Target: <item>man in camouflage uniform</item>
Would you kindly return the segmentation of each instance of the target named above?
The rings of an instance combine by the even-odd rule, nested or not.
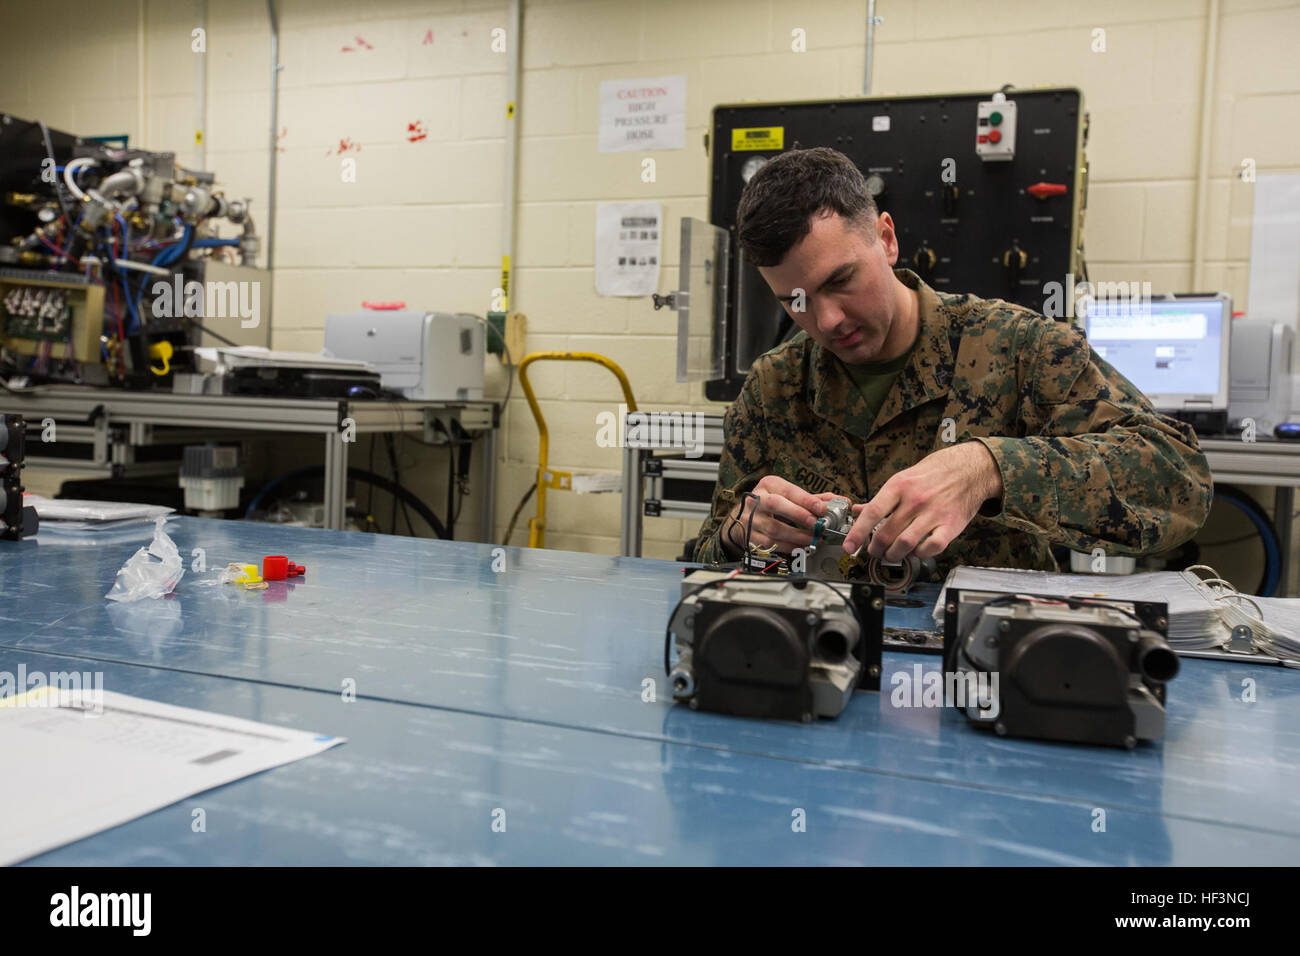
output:
[[[820,148],[785,152],[764,165],[745,188],[738,214],[739,242],[802,332],[757,359],[725,419],[725,439],[711,513],[697,540],[695,560],[718,563],[740,557],[747,530],[752,544],[786,553],[809,546],[814,522],[834,495],[852,499],[855,521],[842,550],[892,561],[934,557],[941,575],[956,565],[1057,569],[1049,545],[1114,554],[1145,554],[1172,548],[1192,537],[1205,521],[1212,495],[1211,475],[1191,427],[1156,413],[1138,390],[1091,349],[1078,329],[1001,300],[937,293],[907,269],[892,270],[899,250],[891,217],[877,211],[858,167],[835,150]]]

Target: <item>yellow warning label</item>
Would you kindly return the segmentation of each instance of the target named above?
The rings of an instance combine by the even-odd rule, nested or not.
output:
[[[741,128],[732,130],[732,151],[740,151],[779,150],[784,148],[784,127],[767,127],[765,128]]]
[[[195,130],[195,145],[202,145],[203,139],[203,134],[201,130]]]

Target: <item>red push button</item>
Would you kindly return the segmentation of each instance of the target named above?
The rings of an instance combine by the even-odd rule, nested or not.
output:
[[[996,143],[1000,142],[1002,135],[1001,130],[994,129],[989,132],[988,137],[990,143]]]

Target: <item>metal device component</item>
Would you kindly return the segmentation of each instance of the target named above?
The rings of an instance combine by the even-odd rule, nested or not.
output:
[[[215,442],[185,447],[178,481],[184,490],[185,508],[202,512],[214,511],[219,512],[239,506],[244,477],[240,463],[238,445],[219,446]]]
[[[997,161],[1011,162],[1015,157],[1017,106],[1015,100],[1008,100],[1005,93],[999,92],[994,94],[990,100],[981,102],[977,106],[977,120],[975,128],[975,154],[984,162]]]
[[[39,523],[35,508],[23,505],[23,487],[21,483],[21,471],[24,465],[25,453],[26,423],[22,415],[0,414],[0,540],[14,540],[36,534]]]
[[[0,113],[0,262],[25,276],[4,276],[7,284],[81,283],[85,289],[68,292],[70,329],[56,341],[48,336],[29,337],[27,325],[0,318],[1,366],[21,367],[39,381],[167,387],[172,371],[191,372],[190,350],[212,334],[240,344],[269,345],[269,326],[257,304],[245,315],[243,294],[270,287],[251,268],[223,283],[210,273],[221,266],[219,256],[237,251],[244,266],[253,264],[260,246],[245,199],[230,203],[221,196],[214,173],[180,168],[173,153],[111,146]],[[212,320],[233,318],[222,303],[236,287],[240,297],[239,321],[218,324]],[[214,227],[219,218],[244,227],[240,238],[221,238]],[[170,348],[174,357],[160,374],[152,357]],[[51,178],[42,173],[52,165],[62,173]]]
[[[676,664],[668,670],[674,699],[694,708],[736,715],[800,720],[839,716],[855,690],[879,690],[884,604],[878,589],[863,585],[837,585],[800,577],[775,578],[696,570],[683,579],[682,598],[670,617],[665,640],[672,639],[678,653]]]
[[[1179,660],[1166,641],[1167,605],[1153,602],[1105,602],[1082,598],[1050,597],[949,588],[944,617],[944,672],[948,686],[967,689],[963,699],[946,701],[964,713],[975,726],[987,726],[1004,735],[1132,747],[1139,741],[1157,740],[1164,734],[1166,683],[1178,674]],[[991,697],[972,698],[975,687],[992,687]]]
[[[936,564],[932,558],[922,559],[912,555],[899,562],[892,562],[865,554],[865,545],[854,555],[844,554],[835,547],[819,552],[819,545],[823,542],[833,545],[842,545],[853,525],[852,504],[847,498],[833,498],[827,504],[827,513],[815,526],[813,543],[807,551],[807,573],[820,578],[851,580],[865,579],[889,592],[907,593],[925,571],[927,575],[935,570]]]
[[[852,523],[851,502],[845,498],[835,498],[827,503],[826,512],[826,531],[831,534],[838,534],[842,539],[851,529]]]

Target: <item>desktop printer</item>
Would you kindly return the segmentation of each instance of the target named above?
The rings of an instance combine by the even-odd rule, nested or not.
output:
[[[383,388],[415,400],[482,400],[484,380],[484,332],[481,321],[476,316],[401,309],[367,309],[357,312],[327,315],[323,349],[332,357],[366,361],[379,371]]]
[[[1276,425],[1289,420],[1292,397],[1292,354],[1294,342],[1294,331],[1289,325],[1262,320],[1242,320],[1234,323],[1232,331],[1229,409],[1230,427],[1240,429],[1245,418],[1253,419],[1258,434],[1271,436]]]

